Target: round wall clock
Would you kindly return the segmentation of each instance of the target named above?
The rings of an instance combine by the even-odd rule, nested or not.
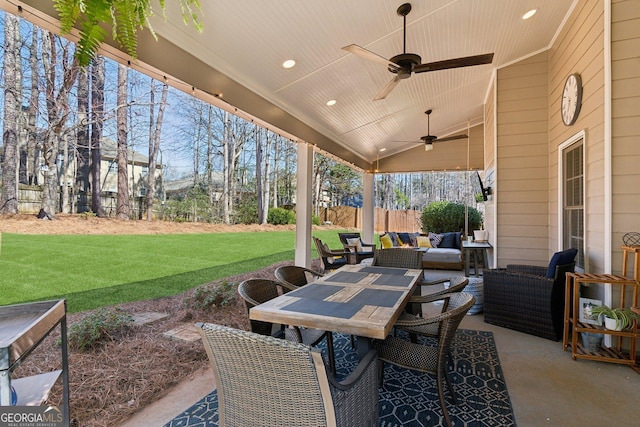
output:
[[[577,119],[580,111],[582,99],[582,90],[581,77],[577,72],[568,76],[565,83],[562,96],[561,105],[561,112],[563,123],[568,126],[573,125]]]

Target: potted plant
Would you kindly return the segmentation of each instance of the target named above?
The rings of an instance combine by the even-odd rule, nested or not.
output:
[[[593,317],[604,316],[605,328],[611,330],[620,331],[628,328],[632,326],[637,315],[634,312],[627,308],[613,308],[613,309],[606,305],[599,306],[591,307],[591,313]]]

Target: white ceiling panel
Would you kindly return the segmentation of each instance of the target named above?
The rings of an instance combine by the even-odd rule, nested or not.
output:
[[[153,21],[157,33],[324,135],[369,162],[375,161],[380,149],[386,148],[385,157],[415,146],[392,141],[414,140],[427,133],[425,110],[432,109],[430,133],[442,137],[465,130],[468,123],[477,124],[482,117],[483,103],[494,69],[547,48],[572,6],[573,0],[450,0],[414,1],[407,17],[406,52],[420,55],[423,63],[494,52],[492,64],[414,74],[399,83],[386,99],[373,101],[374,96],[395,76],[383,65],[342,50],[343,46],[354,43],[387,59],[403,51],[403,19],[396,11],[402,1],[365,0],[232,0],[234,1],[202,1],[204,33],[198,34],[183,23],[175,5],[167,3],[170,8],[166,22],[159,18]],[[297,64],[290,70],[280,66],[285,59],[294,59]],[[522,15],[534,7],[538,13],[528,20],[521,20]],[[325,105],[330,98],[338,102],[332,108]]]

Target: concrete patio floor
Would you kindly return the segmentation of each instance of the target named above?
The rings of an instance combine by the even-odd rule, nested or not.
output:
[[[640,375],[629,367],[611,363],[580,360],[572,360],[570,352],[563,352],[562,342],[556,342],[485,323],[482,313],[466,316],[462,323],[461,328],[493,332],[518,427],[559,426],[626,426],[637,425],[640,420]],[[211,371],[207,365],[192,378],[180,384],[165,397],[150,405],[124,423],[122,427],[138,427],[161,426],[195,403],[215,388]],[[460,272],[440,272],[436,275],[458,275]]]

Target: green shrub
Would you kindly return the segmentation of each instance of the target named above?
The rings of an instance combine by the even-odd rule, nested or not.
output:
[[[93,212],[91,211],[86,211],[80,214],[80,218],[86,220],[90,218],[94,218],[98,216]]]
[[[312,216],[312,224],[315,225],[320,226],[321,224],[321,220],[319,216],[314,214]]]
[[[421,217],[422,229],[425,233],[429,232],[440,233],[455,231],[464,231],[465,227],[464,218],[465,220],[465,205],[460,203],[453,203],[446,201],[438,201],[430,204],[424,208]],[[483,220],[482,215],[475,207],[468,207],[468,212],[469,230],[479,229]]]
[[[185,300],[185,304],[187,307],[199,310],[204,310],[213,307],[225,306],[229,304],[235,299],[236,283],[224,281],[220,283],[208,284],[196,288],[191,297],[187,297]]]
[[[118,308],[109,310],[105,308],[101,308],[90,314],[78,322],[71,325],[68,331],[68,347],[75,350],[84,351],[90,350],[98,347],[108,341],[112,341],[116,338],[125,334],[131,327],[133,323],[133,318],[129,313]]]
[[[269,224],[278,225],[295,224],[296,220],[295,212],[294,211],[282,208],[270,208],[268,211],[267,221]]]

